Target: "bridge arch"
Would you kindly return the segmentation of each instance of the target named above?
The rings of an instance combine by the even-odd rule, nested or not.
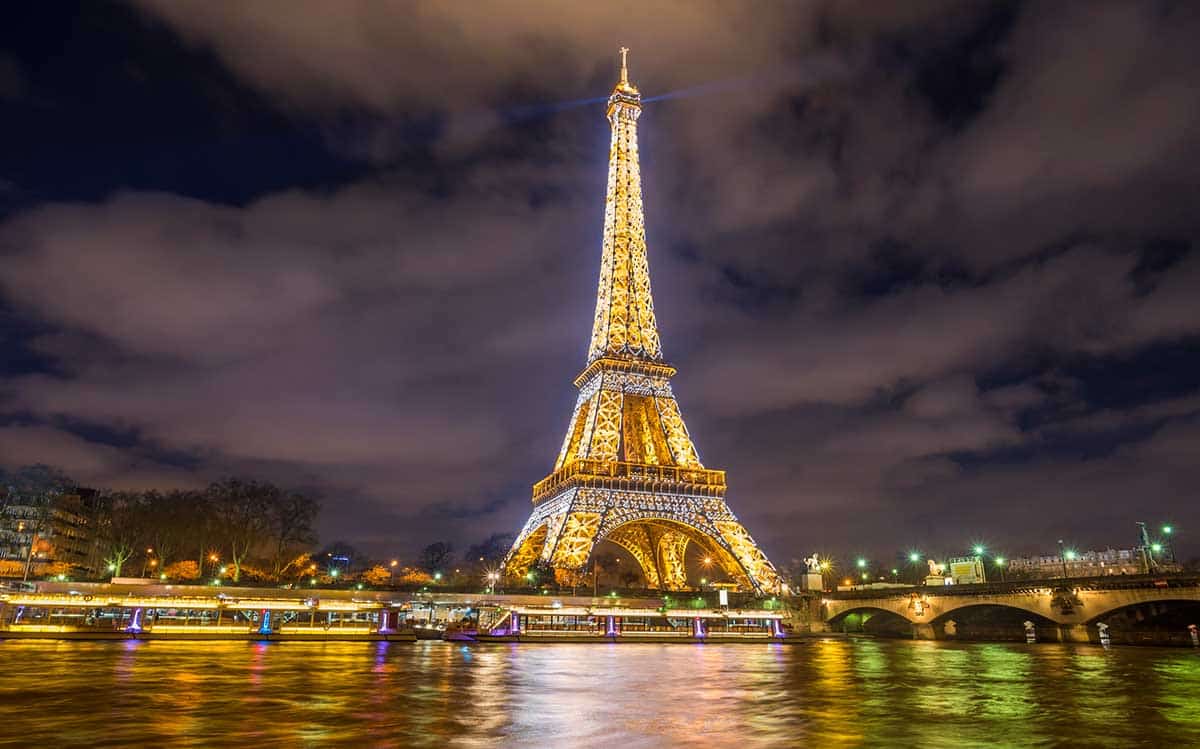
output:
[[[839,613],[829,621],[829,626],[836,631],[851,632],[861,632],[880,636],[909,638],[913,636],[914,623],[907,617],[893,610],[872,606],[859,606]]]
[[[1188,613],[1196,621],[1190,622],[1200,625],[1200,599],[1174,595],[1165,595],[1161,597],[1148,597],[1137,600],[1131,600],[1123,601],[1097,613],[1089,612],[1089,618],[1084,622],[1090,625],[1110,619],[1123,613],[1136,611],[1156,607],[1165,607],[1181,613]]]
[[[982,609],[1007,610],[1034,617],[1035,623],[1043,623],[1048,625],[1057,623],[1046,610],[1041,610],[1037,608],[1018,604],[1003,600],[995,601],[982,601],[975,600],[964,602],[951,608],[944,608],[928,621],[933,624],[941,624],[957,615],[962,616],[965,612],[977,613]]]

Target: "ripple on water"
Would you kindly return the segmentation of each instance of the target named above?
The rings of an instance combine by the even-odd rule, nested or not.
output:
[[[908,746],[931,747],[1095,745],[1148,746],[1200,746],[1200,659],[1191,651],[1145,648],[1098,649],[1093,646],[947,643],[857,639],[812,641],[799,645],[464,645],[447,643],[360,643],[0,642],[0,740],[40,746],[246,745],[493,746],[503,741],[528,745],[653,747],[662,746]]]

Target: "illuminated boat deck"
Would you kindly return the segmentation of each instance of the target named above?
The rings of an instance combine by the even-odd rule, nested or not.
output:
[[[586,606],[577,599],[555,600],[525,595],[412,594],[370,591],[355,596],[355,591],[237,589],[219,593],[201,586],[156,586],[142,590],[101,585],[82,586],[68,591],[47,586],[35,591],[0,592],[0,638],[91,639],[196,639],[412,641],[430,638],[430,629],[445,630],[445,639],[460,641],[608,641],[754,641],[790,639],[789,612],[782,610],[668,608],[653,605],[654,599],[587,599]]]

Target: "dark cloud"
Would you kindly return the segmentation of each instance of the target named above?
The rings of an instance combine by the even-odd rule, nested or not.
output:
[[[1200,80],[1191,61],[1200,15],[1184,3],[813,3],[748,7],[703,3],[574,5],[516,2],[427,5],[367,2],[242,4],[137,0],[143,33],[183,40],[221,130],[245,121],[278,127],[252,141],[333,168],[299,187],[265,181],[251,148],[207,146],[231,184],[115,175],[97,200],[49,193],[0,225],[0,296],[8,345],[27,363],[0,378],[0,462],[54,461],[93,484],[194,485],[226,472],[249,472],[320,489],[329,499],[323,530],[384,550],[445,536],[464,540],[518,527],[528,509],[528,487],[550,467],[574,397],[568,382],[583,362],[597,268],[607,134],[600,103],[573,104],[608,93],[617,44],[632,46],[633,77],[650,97],[641,124],[649,239],[659,318],[685,416],[707,464],[729,469],[732,505],[771,552],[949,550],[981,535],[1021,551],[1073,533],[1082,544],[1126,544],[1133,519],[1200,523],[1186,492],[1194,484],[1200,363],[1180,354],[1168,386],[1128,388],[1129,375],[1148,375],[1164,352],[1186,352],[1200,336],[1200,231],[1195,218]]]

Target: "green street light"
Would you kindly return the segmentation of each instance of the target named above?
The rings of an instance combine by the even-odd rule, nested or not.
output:
[[[440,572],[436,572],[433,577],[435,581],[440,581],[442,578],[442,573]]]
[[[330,572],[331,577],[337,578],[339,574],[339,570],[337,568],[333,568]]]
[[[863,580],[866,580],[868,577],[868,573],[864,572],[861,576]]]
[[[867,563],[865,559],[858,559],[857,562],[857,566],[860,568],[865,568]]]
[[[909,557],[910,562],[915,563],[920,562],[920,553],[913,551],[915,552],[910,552]]]
[[[1004,566],[1005,562],[1006,561],[1004,557],[997,557],[993,560],[996,566]]]
[[[1158,543],[1155,543],[1150,546],[1153,553],[1160,553],[1162,550],[1162,544]]]
[[[1065,559],[1072,561],[1076,559],[1076,552],[1073,550],[1065,550]]]
[[[1173,531],[1172,525],[1165,525],[1161,528],[1164,535],[1171,535]]]
[[[985,552],[985,548],[981,545],[976,544],[973,548],[974,553],[978,556],[982,556]]]
[[[894,568],[890,571],[893,575],[897,575],[898,574],[898,570]]]

